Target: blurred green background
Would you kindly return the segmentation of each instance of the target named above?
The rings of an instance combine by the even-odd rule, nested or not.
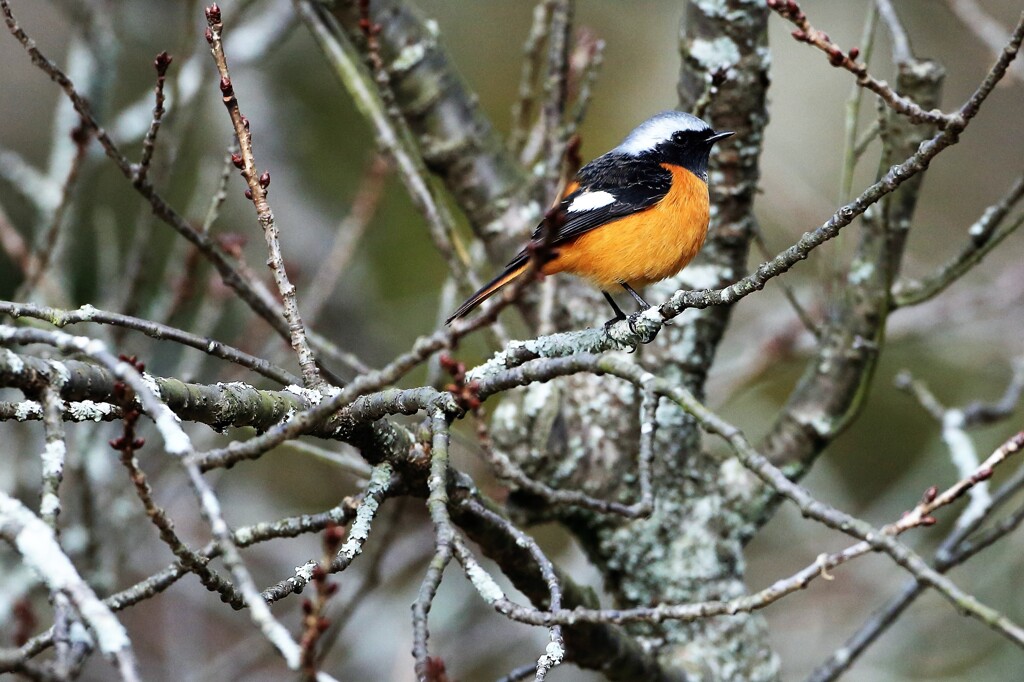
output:
[[[956,478],[934,423],[910,398],[891,387],[896,371],[907,367],[950,406],[1002,395],[1012,358],[1024,354],[1024,271],[1018,234],[936,301],[894,315],[870,400],[859,421],[822,456],[806,483],[815,494],[878,525],[896,518],[931,484],[947,485]],[[236,90],[254,131],[258,164],[272,171],[271,200],[300,300],[352,199],[372,154],[372,136],[301,26],[295,26],[260,60],[232,70]],[[790,26],[773,16],[771,104],[757,214],[774,253],[828,218],[838,203],[845,106],[853,78],[829,66],[825,57],[788,37]],[[382,365],[435,325],[445,269],[398,179],[391,177],[381,205],[317,328],[373,366]],[[906,274],[922,275],[960,249],[968,228],[1024,169],[1024,71],[1018,68],[994,94],[958,145],[942,154],[927,175],[906,261]],[[681,1],[579,0],[575,20],[607,42],[604,64],[582,134],[584,159],[599,155],[648,115],[675,105]],[[280,679],[285,670],[246,625],[245,617],[218,607],[194,580],[185,579],[163,597],[126,612],[148,679]],[[149,222],[148,211],[94,145],[66,229],[66,276],[71,306],[116,300],[124,280],[101,265],[124,254],[138,229],[151,229],[143,288],[155,301],[183,265],[169,228]],[[1022,654],[974,621],[960,617],[940,598],[926,594],[845,680],[1018,680]],[[379,569],[382,583],[352,615],[326,667],[345,680],[411,679],[409,606],[431,545],[420,503],[408,500],[390,522],[398,527]],[[781,356],[766,355],[765,341],[792,328],[794,317],[775,285],[739,303],[708,387],[709,401],[755,439],[767,429],[806,362],[806,343]],[[887,559],[867,557],[766,610],[785,679],[800,679],[837,646],[906,579]],[[420,7],[437,21],[444,43],[498,130],[507,131],[534,3],[517,0],[421,0]],[[112,14],[111,64],[95,84],[100,119],[112,127],[127,106],[150,97],[153,55],[165,49],[177,57],[205,49],[199,3],[137,0],[106,3]],[[537,656],[545,636],[494,617],[452,570],[434,607],[432,646],[459,681],[490,679]],[[160,140],[181,146],[172,164],[158,149],[154,180],[166,197],[192,220],[202,221],[231,132],[217,94],[213,63],[206,60],[199,99],[186,111],[171,111]],[[277,456],[223,474],[218,485],[233,524],[322,510],[358,488],[354,480],[315,460]],[[8,35],[0,40],[0,144],[38,166],[47,164],[58,92]],[[990,51],[938,0],[895,2],[918,56],[938,59],[948,70],[942,106],[954,108],[972,92],[993,60]],[[749,585],[757,589],[847,542],[785,508],[749,548]],[[1022,541],[1017,533],[952,575],[958,583],[1019,622],[1024,619]],[[75,26],[53,3],[13,2],[23,24],[45,52],[63,64]],[[812,21],[845,47],[858,43],[867,3],[808,0],[802,4]],[[827,306],[821,284],[855,240],[822,248],[785,277],[812,310]],[[232,175],[227,203],[214,231],[247,234],[249,264],[262,271],[263,243],[240,181]],[[253,568],[263,581],[276,581],[319,551],[313,538],[251,549]],[[266,331],[233,302],[215,325],[216,336],[259,352]],[[171,469],[162,480],[165,502],[186,531],[202,535],[188,492]],[[560,529],[540,529],[545,546],[592,585],[598,580]],[[31,237],[35,209],[10,183],[0,179],[0,203],[14,225]],[[141,549],[131,557],[129,575],[165,566],[170,556],[136,520]],[[975,432],[975,443],[982,456],[1020,427],[1020,411],[1010,421]],[[871,67],[879,77],[892,80],[887,33],[880,25]],[[987,0],[981,6],[1009,28],[1022,7],[1015,0]],[[911,544],[927,554],[954,516],[947,511],[936,528],[915,531]],[[39,433],[0,424],[21,448],[8,450],[9,458],[33,452]],[[8,299],[21,279],[16,267],[0,252],[0,296]],[[358,564],[341,578],[343,603],[355,598],[366,570]],[[871,181],[878,169],[874,147],[858,165],[854,193]],[[147,362],[156,373],[173,369],[181,354],[165,346]],[[246,17],[249,23],[288,2],[256,2]],[[32,462],[5,478],[11,486],[32,484]],[[297,600],[278,607],[284,621],[298,630]],[[485,482],[487,475],[465,447],[460,463]],[[552,679],[589,681],[597,676],[567,667]],[[461,355],[482,358],[491,350],[476,340]],[[221,366],[206,362],[197,376],[212,382]],[[93,662],[86,678],[103,679],[110,669]],[[874,105],[866,97],[860,121],[871,121]],[[186,328],[198,313],[192,308],[175,321]],[[111,482],[123,473],[93,463]],[[130,335],[121,350],[134,352]]]

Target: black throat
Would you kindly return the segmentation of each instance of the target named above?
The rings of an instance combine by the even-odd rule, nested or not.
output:
[[[660,163],[665,163],[681,167],[689,171],[706,183],[708,179],[708,165],[711,146],[701,141],[686,141],[681,144],[671,141],[663,143],[650,153]]]

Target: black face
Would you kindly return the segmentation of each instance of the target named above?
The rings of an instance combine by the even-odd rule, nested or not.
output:
[[[689,170],[702,179],[707,180],[707,167],[710,151],[715,142],[733,133],[719,133],[710,128],[702,130],[684,130],[676,131],[670,139],[658,145],[655,151],[659,162],[680,166]]]

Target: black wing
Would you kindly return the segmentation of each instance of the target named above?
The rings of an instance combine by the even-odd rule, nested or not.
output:
[[[564,198],[561,203],[561,208],[566,211],[564,221],[553,238],[552,248],[573,240],[589,231],[613,221],[654,206],[667,194],[671,187],[672,174],[655,162],[613,154],[605,154],[583,167],[577,175],[579,188]],[[589,193],[604,192],[613,196],[615,200],[599,207],[583,211],[568,211],[569,207],[584,194]],[[527,249],[523,249],[507,266],[506,272],[524,264],[529,258]],[[544,226],[542,222],[533,232],[532,240],[541,239]]]

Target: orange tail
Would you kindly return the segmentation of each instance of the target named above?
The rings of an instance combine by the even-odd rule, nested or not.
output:
[[[454,320],[464,317],[488,298],[515,279],[524,272],[528,264],[526,263],[505,271],[466,300],[444,323],[451,324]]]

